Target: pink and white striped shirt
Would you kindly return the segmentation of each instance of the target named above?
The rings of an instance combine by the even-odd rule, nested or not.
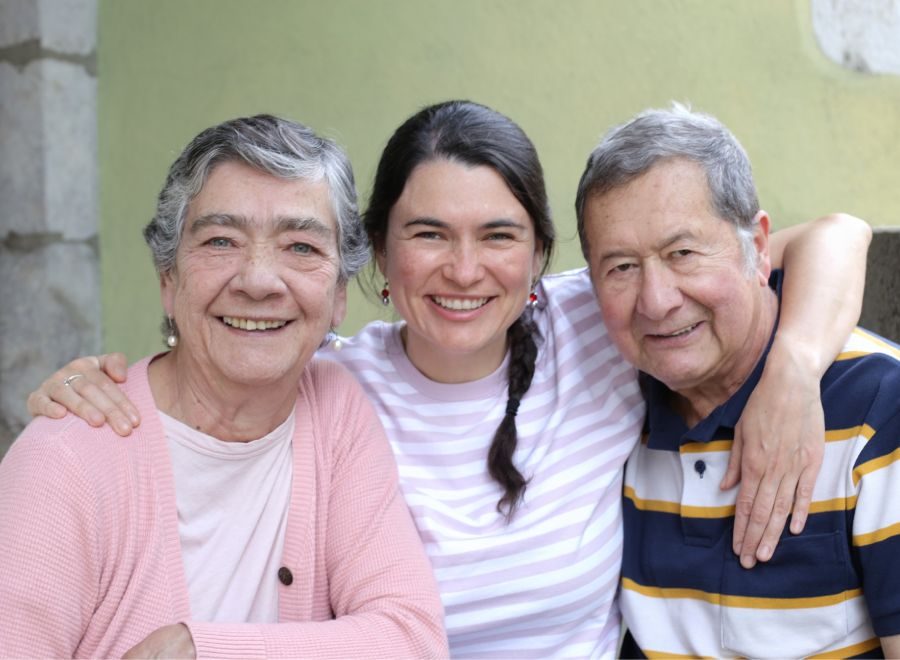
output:
[[[486,378],[465,384],[442,384],[427,379],[407,359],[400,338],[401,324],[373,323],[345,342],[342,351],[321,351],[319,355],[345,364],[362,384],[386,428],[399,468],[400,484],[436,574],[445,610],[451,654],[456,657],[613,657],[617,647],[620,619],[615,600],[622,552],[621,500],[623,465],[639,436],[645,407],[633,371],[611,343],[601,318],[586,269],[544,277],[537,291],[540,302],[533,317],[542,336],[533,383],[521,403],[517,418],[519,441],[514,461],[529,483],[522,505],[509,525],[495,508],[502,493],[486,470],[487,451],[507,403],[507,362]]]

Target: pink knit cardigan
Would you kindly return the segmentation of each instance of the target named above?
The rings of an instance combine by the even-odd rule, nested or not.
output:
[[[141,412],[142,424],[131,437],[122,440],[106,427],[97,430],[71,415],[61,420],[38,418],[27,427],[0,465],[0,657],[118,657],[160,626],[181,621],[189,626],[199,657],[445,657],[448,652],[435,580],[397,485],[396,465],[378,419],[355,380],[335,363],[312,362],[299,383],[293,454],[292,493],[279,587],[279,624],[223,624],[192,621],[179,540],[171,460],[147,379],[148,357],[130,368],[125,391]]]

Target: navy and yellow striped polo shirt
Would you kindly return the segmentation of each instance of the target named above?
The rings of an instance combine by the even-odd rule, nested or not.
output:
[[[824,462],[814,490],[810,516],[804,531],[795,537],[786,528],[771,560],[746,571],[731,548],[736,488],[723,492],[718,487],[726,469],[735,426],[762,371],[765,355],[739,391],[691,430],[668,405],[669,391],[659,382],[643,375],[649,407],[645,435],[626,466],[624,508],[625,537],[621,599],[622,612],[638,648],[648,656],[698,656],[793,657],[821,655],[877,657],[882,653],[878,638],[900,632],[900,346],[858,328],[823,378],[821,388],[826,430]],[[638,649],[626,646],[622,654],[635,654]]]

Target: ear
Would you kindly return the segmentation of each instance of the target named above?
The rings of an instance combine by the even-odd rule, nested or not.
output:
[[[176,283],[174,274],[171,269],[167,273],[160,275],[160,292],[162,305],[164,312],[167,317],[174,318],[175,299]]]
[[[380,273],[384,276],[386,265],[386,252],[383,239],[377,244],[373,244],[373,250],[376,264]]]
[[[759,210],[754,219],[753,244],[758,256],[757,272],[762,287],[767,287],[770,274],[771,274],[771,262],[769,250],[769,242],[770,220],[768,214],[763,210]]]
[[[535,249],[533,258],[532,273],[532,280],[537,281],[544,264],[543,242],[536,238],[535,245]]]
[[[331,327],[336,328],[340,325],[346,316],[347,304],[347,291],[346,284],[339,284],[335,292],[335,297],[331,322]]]

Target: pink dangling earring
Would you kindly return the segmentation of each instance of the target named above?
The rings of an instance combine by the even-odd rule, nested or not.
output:
[[[387,307],[390,303],[390,296],[389,285],[387,280],[385,280],[384,286],[381,292],[382,300],[382,304]]]

